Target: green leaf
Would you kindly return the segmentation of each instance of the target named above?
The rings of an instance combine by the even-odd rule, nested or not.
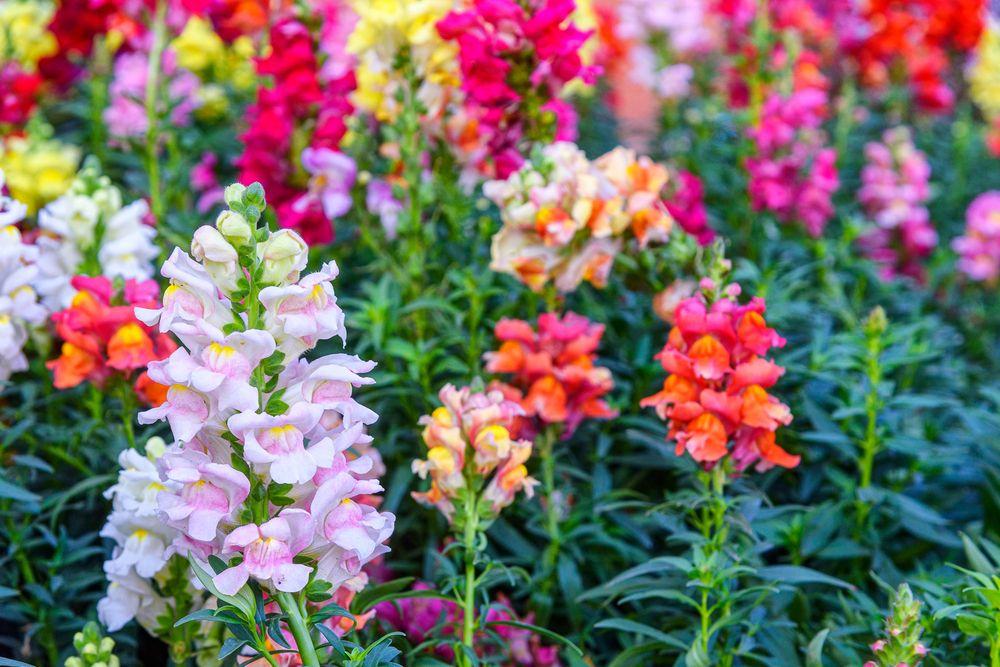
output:
[[[780,583],[795,584],[803,584],[814,583],[831,585],[851,590],[856,589],[853,585],[842,580],[812,569],[800,566],[788,565],[780,565],[776,566],[768,566],[760,568],[756,571],[758,576],[763,579]]]
[[[179,627],[190,622],[213,621],[217,620],[216,616],[217,614],[215,609],[201,609],[186,615],[174,623],[173,627]]]
[[[687,644],[676,638],[661,631],[644,624],[627,619],[619,618],[613,619],[605,619],[596,623],[594,627],[604,629],[610,629],[639,635],[654,639],[666,645],[683,650],[688,649]]]
[[[822,652],[826,639],[830,632],[830,628],[826,628],[817,633],[810,642],[807,648],[806,659],[806,667],[823,667],[822,658]]]
[[[27,490],[22,487],[0,479],[0,498],[4,498],[22,502],[37,502],[42,499],[40,496]]]
[[[221,647],[217,657],[220,662],[237,651],[247,644],[246,640],[230,637],[225,640]]]

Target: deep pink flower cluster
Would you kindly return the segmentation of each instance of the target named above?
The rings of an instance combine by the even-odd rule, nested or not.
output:
[[[953,242],[953,247],[960,255],[957,267],[972,280],[996,284],[1000,278],[1000,191],[989,191],[978,196],[967,209],[965,234]]]
[[[700,245],[706,245],[715,239],[715,232],[709,227],[707,212],[704,202],[704,189],[701,179],[691,172],[684,170],[676,170],[667,184],[667,194],[664,203],[668,211],[681,228],[696,239]]]
[[[759,124],[748,131],[756,147],[756,155],[746,160],[749,177],[749,192],[753,209],[771,211],[783,223],[798,222],[812,237],[819,237],[834,212],[831,197],[839,185],[835,149],[825,145],[826,135],[820,128],[828,103],[826,94],[818,88],[805,88],[785,97],[775,94],[765,102]]]
[[[376,606],[376,617],[395,630],[404,632],[409,642],[415,646],[435,637],[455,637],[462,625],[463,611],[455,602],[438,598],[405,598],[391,602],[383,602]],[[477,640],[475,644],[482,657],[492,657],[490,664],[498,664],[507,667],[531,666],[536,667],[558,667],[561,663],[558,657],[558,647],[542,644],[539,636],[524,628],[502,625],[493,625],[490,629],[502,639],[502,654],[495,643]],[[511,602],[501,593],[496,602],[487,612],[485,619],[486,623],[502,621],[533,623],[533,613],[521,618],[513,612]],[[453,648],[448,645],[437,645],[433,651],[438,658],[452,662],[455,657]],[[423,582],[418,582],[412,587],[417,591],[430,590],[431,586]]]
[[[579,51],[591,34],[577,28],[570,19],[576,7],[574,0],[531,0],[519,3],[514,0],[475,0],[467,11],[452,11],[437,26],[441,38],[458,42],[463,89],[468,112],[478,124],[492,162],[492,176],[505,179],[523,163],[524,141],[574,140],[576,130],[576,117],[571,105],[558,98],[566,83],[578,78],[591,84],[600,70],[583,64]]]
[[[906,276],[919,280],[925,278],[922,262],[936,246],[938,238],[925,204],[929,197],[930,166],[923,152],[916,148],[907,127],[899,127],[885,131],[882,142],[870,142],[865,149],[867,162],[861,173],[862,185],[858,192],[858,200],[875,227],[860,238],[859,243],[865,255],[880,265],[882,275],[886,280],[896,276]]]
[[[347,129],[344,119],[353,111],[347,96],[355,86],[354,71],[341,71],[328,68],[321,69],[317,54],[318,47],[310,29],[296,18],[284,18],[274,25],[270,32],[271,54],[256,63],[259,75],[272,77],[273,85],[261,87],[256,103],[249,108],[249,128],[241,137],[246,149],[237,161],[240,182],[246,184],[258,181],[263,184],[282,226],[296,229],[309,244],[327,243],[333,240],[333,227],[322,198],[310,194],[309,175],[301,168],[303,148],[321,151],[324,155],[339,154],[338,147]],[[297,142],[306,130],[312,131],[304,145]]]

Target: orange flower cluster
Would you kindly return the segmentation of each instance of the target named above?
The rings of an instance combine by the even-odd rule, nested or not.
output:
[[[45,364],[54,372],[54,387],[61,389],[73,387],[86,380],[102,388],[111,376],[117,375],[130,382],[134,371],[141,371],[134,383],[134,390],[143,402],[153,406],[159,406],[165,398],[167,388],[150,380],[145,370],[149,362],[166,358],[178,347],[168,335],[155,332],[135,318],[133,307],[158,308],[159,288],[155,281],[126,280],[122,296],[117,296],[110,280],[105,277],[73,277],[72,286],[78,290],[69,307],[52,315],[58,336],[62,339],[61,355]]]
[[[519,428],[519,435],[534,437],[541,424],[564,424],[563,437],[568,439],[585,418],[614,418],[618,413],[609,407],[604,397],[614,386],[612,375],[607,368],[595,366],[596,353],[605,327],[569,311],[561,318],[552,312],[539,316],[537,333],[529,323],[521,320],[503,319],[495,326],[495,335],[502,343],[499,350],[485,354],[487,372],[515,375],[510,384],[499,383],[495,385],[510,399],[519,403],[526,413]]]
[[[709,306],[702,294],[686,299],[676,307],[673,327],[664,348],[656,357],[669,374],[661,391],[642,400],[641,405],[654,407],[661,418],[669,420],[669,437],[677,442],[677,456],[686,451],[707,469],[729,454],[737,470],[742,470],[754,463],[759,471],[775,466],[790,468],[798,465],[800,457],[789,454],[775,442],[775,429],[792,421],[790,409],[767,392],[784,372],[783,368],[763,357],[772,347],[782,347],[786,341],[766,325],[764,300],[756,297],[743,307],[734,300],[740,289],[734,284],[729,290],[730,297],[722,297]]]

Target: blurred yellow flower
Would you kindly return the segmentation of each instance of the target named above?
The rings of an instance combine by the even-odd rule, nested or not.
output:
[[[0,64],[9,61],[16,61],[29,71],[33,71],[41,58],[55,53],[57,49],[56,39],[47,28],[54,12],[54,6],[47,2],[34,2],[19,0],[4,0],[0,5]]]
[[[968,73],[968,81],[970,88],[970,95],[985,115],[991,118],[1000,117],[1000,25],[995,21],[991,20],[984,31],[977,49],[976,58]]]
[[[403,78],[401,73],[395,71],[397,56],[405,50],[420,85],[417,95],[433,116],[439,111],[447,99],[446,89],[459,84],[455,46],[441,39],[435,26],[454,6],[453,0],[353,0],[351,4],[358,17],[358,21],[347,43],[347,51],[358,57],[357,88],[353,98],[356,105],[375,114],[380,121],[392,121],[400,111],[395,97]]]
[[[74,180],[80,158],[80,151],[75,147],[53,140],[35,140],[25,137],[9,137],[0,144],[0,168],[6,175],[7,185],[12,197],[26,204],[29,216],[66,192]]]
[[[182,32],[172,41],[171,46],[177,56],[178,65],[195,73],[204,81],[229,82],[235,87],[242,90],[250,89],[255,84],[255,75],[252,60],[254,49],[252,40],[246,36],[240,36],[229,47],[214,30],[209,22],[194,15],[187,22]]]

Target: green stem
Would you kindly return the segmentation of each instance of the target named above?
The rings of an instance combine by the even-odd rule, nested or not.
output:
[[[547,593],[551,590],[553,582],[553,573],[556,567],[561,546],[561,537],[559,507],[556,496],[555,481],[555,468],[554,445],[557,435],[557,427],[549,425],[542,433],[539,440],[539,454],[542,464],[542,471],[544,498],[546,514],[546,531],[549,540],[543,556],[543,568],[544,578],[541,586],[543,593]]]
[[[127,382],[120,383],[120,397],[122,414],[121,416],[123,429],[129,448],[135,449],[136,443],[133,421],[135,417],[132,388]]]
[[[297,602],[291,594],[286,592],[279,592],[274,596],[280,607],[288,618],[288,624],[296,643],[297,650],[302,660],[304,667],[319,667],[320,663],[310,634],[305,620]]]
[[[475,569],[477,536],[478,530],[478,518],[477,495],[467,489],[465,503],[465,521],[463,537],[463,542],[465,562],[465,584],[463,608],[463,645],[474,653],[474,636],[476,620],[476,607],[475,603],[476,583]],[[467,657],[463,655],[462,662],[467,664]]]
[[[153,40],[148,61],[145,97],[145,109],[147,121],[147,127],[145,151],[146,167],[149,184],[152,214],[158,223],[162,222],[164,212],[158,160],[158,131],[159,127],[157,105],[159,94],[159,79],[166,34],[166,25],[165,21],[167,4],[164,0],[157,0],[152,28]]]
[[[883,345],[881,331],[872,331],[867,334],[865,361],[865,374],[868,384],[868,390],[865,396],[865,433],[861,443],[861,456],[859,460],[859,490],[871,487],[874,462],[881,445],[878,433],[877,422],[881,407],[878,391],[882,378],[882,370],[880,359]],[[868,503],[859,497],[857,501],[858,530],[862,531],[870,509]]]

